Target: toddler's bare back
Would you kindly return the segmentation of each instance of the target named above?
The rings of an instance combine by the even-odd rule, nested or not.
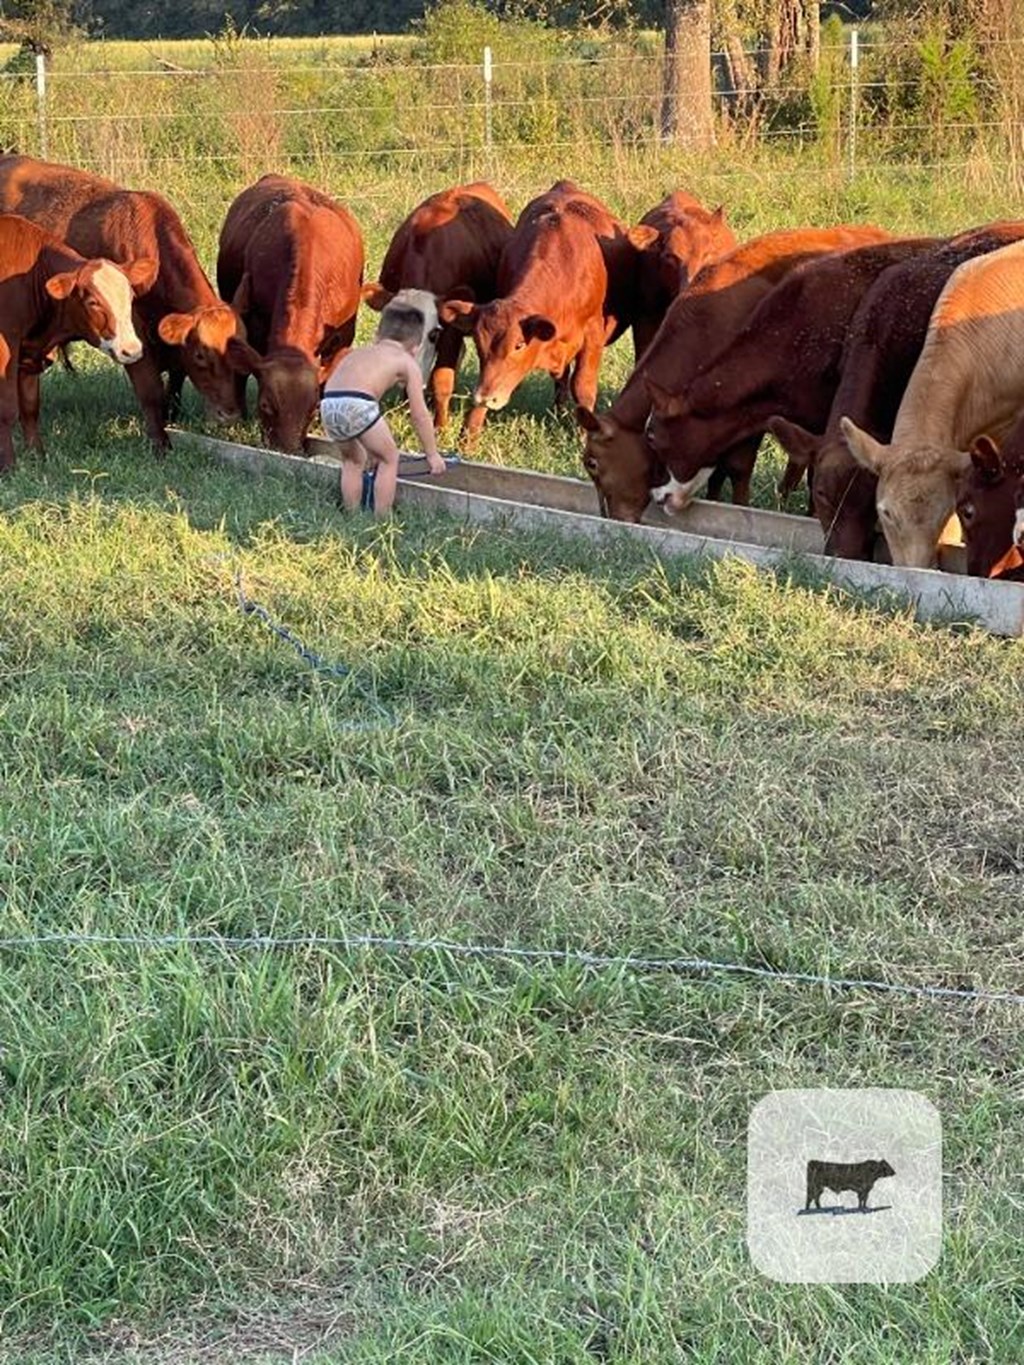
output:
[[[379,399],[396,384],[406,385],[415,362],[403,345],[389,338],[369,345],[352,349],[334,367],[325,386],[325,393],[343,391],[364,393]]]

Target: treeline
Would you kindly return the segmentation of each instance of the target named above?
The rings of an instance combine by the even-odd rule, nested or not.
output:
[[[275,36],[312,36],[336,34],[405,33],[419,21],[436,0],[148,0],[73,0],[75,22],[86,32],[111,38],[196,38],[221,31],[227,23],[235,29]],[[568,28],[579,28],[597,24],[659,28],[664,24],[666,0],[487,0],[485,8],[503,17],[524,18]],[[822,19],[836,9],[847,19],[864,16],[872,9],[872,0],[837,1],[818,6]],[[736,7],[733,0],[714,6],[724,16]],[[42,0],[59,6],[63,0]],[[17,0],[9,0],[8,8],[16,7]]]

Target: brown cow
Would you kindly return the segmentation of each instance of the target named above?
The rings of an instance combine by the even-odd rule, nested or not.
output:
[[[0,215],[0,473],[13,469],[15,459],[12,432],[20,413],[26,445],[41,450],[38,426],[40,372],[52,352],[75,338],[87,341],[124,366],[139,362],[144,349],[131,321],[133,296],[151,286],[156,274],[156,262],[145,258],[120,267],[104,259],[85,259],[49,233],[17,215]]]
[[[939,536],[955,506],[958,477],[971,465],[969,447],[984,432],[998,438],[1012,427],[1024,400],[1024,239],[960,265],[948,281],[932,313],[924,346],[901,401],[889,445],[878,442],[843,415],[839,429],[855,459],[878,478],[876,506],[894,564],[907,567],[935,567]]]
[[[642,247],[639,274],[639,303],[633,327],[636,358],[640,357],[652,340],[672,301],[709,262],[727,254],[737,246],[735,237],[725,220],[723,207],[710,211],[692,196],[681,190],[669,194],[640,220],[639,227],[652,229],[649,242],[634,237],[635,244]]]
[[[482,181],[441,191],[419,204],[398,228],[387,250],[378,281],[365,287],[363,293],[371,308],[381,310],[400,289],[415,288],[432,292],[441,304],[450,298],[483,304],[495,299],[499,261],[513,230],[510,211],[495,190]],[[433,396],[435,425],[439,430],[447,425],[452,394],[464,344],[463,332],[448,324],[441,329],[430,384]],[[471,441],[484,422],[487,408],[477,403],[466,417],[463,434]]]
[[[239,194],[230,206],[220,236],[217,269],[218,290],[243,321],[249,341],[232,337],[227,346],[228,362],[239,376],[238,404],[244,410],[245,378],[254,374],[258,388],[258,416],[264,440],[270,447],[294,454],[301,451],[319,400],[321,386],[341,351],[352,345],[361,293],[364,258],[362,236],[354,217],[339,203],[298,179],[268,174]]]
[[[743,328],[689,384],[660,385],[648,375],[647,385],[653,406],[646,437],[668,473],[668,481],[652,494],[671,513],[682,509],[706,485],[722,452],[747,439],[762,436],[773,413],[812,427],[824,425],[840,375],[840,364],[849,324],[864,294],[884,269],[935,247],[935,238],[916,238],[876,243],[805,262],[792,272],[759,304]]]
[[[582,461],[597,489],[602,515],[639,522],[649,502],[652,488],[665,483],[666,473],[643,434],[651,409],[647,378],[666,387],[688,381],[740,330],[757,304],[792,270],[815,256],[884,240],[888,234],[876,228],[846,226],[827,229],[782,230],[758,237],[704,268],[672,305],[656,336],[608,412],[599,416],[581,406],[576,414],[587,435]],[[716,494],[727,476],[731,478],[734,503],[748,503],[750,478],[760,436],[722,453],[708,489]]]
[[[967,550],[967,570],[969,574],[1005,578],[1014,581],[1024,581],[1024,560],[1015,541],[1015,523],[1018,499],[1024,491],[1024,417],[1013,427],[1002,449],[987,435],[979,436],[970,450],[971,464],[958,482],[956,508]]]
[[[875,477],[856,463],[841,437],[839,423],[844,413],[878,440],[889,440],[898,407],[921,351],[934,305],[953,271],[965,261],[997,249],[1024,236],[1024,222],[997,222],[956,235],[929,252],[886,270],[866,294],[852,324],[843,355],[841,376],[822,436],[778,417],[767,425],[789,454],[791,466],[813,469],[812,503],[824,531],[826,553],[846,558],[871,559],[876,523]]]
[[[135,323],[144,344],[144,355],[128,372],[144,414],[148,434],[159,450],[169,447],[166,429],[168,405],[177,401],[186,374],[203,396],[211,415],[222,421],[238,417],[234,375],[226,361],[227,340],[240,333],[237,315],[217,298],[197,259],[195,251],[175,210],[165,198],[153,192],[127,190],[92,174],[18,155],[0,157],[0,211],[17,213],[44,227],[86,257],[104,257],[122,265],[142,258],[158,261],[156,282],[136,304]],[[166,394],[160,375],[170,374]]]
[[[631,324],[635,312],[638,251],[633,240],[646,240],[647,234],[626,227],[601,202],[569,181],[560,181],[525,207],[501,256],[497,286],[499,297],[485,305],[450,299],[439,308],[442,320],[473,334],[480,361],[480,377],[473,400],[491,410],[502,410],[518,385],[532,369],[546,370],[555,380],[556,403],[563,405],[570,391],[575,401],[593,406],[603,349]]]

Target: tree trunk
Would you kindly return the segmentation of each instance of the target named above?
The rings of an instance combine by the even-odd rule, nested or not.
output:
[[[662,138],[693,150],[706,150],[712,146],[714,139],[712,108],[710,0],[666,0],[665,49],[661,119]]]

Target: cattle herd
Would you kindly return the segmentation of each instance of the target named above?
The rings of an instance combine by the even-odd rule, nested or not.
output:
[[[770,431],[789,455],[780,491],[788,494],[805,474],[828,554],[870,559],[878,520],[895,564],[932,567],[942,531],[955,510],[967,544],[969,573],[1022,579],[1024,571],[1024,406],[1024,222],[998,221],[947,238],[897,237],[871,225],[774,231],[738,245],[720,208],[712,212],[681,191],[669,195],[632,227],[575,184],[561,180],[513,219],[501,197],[483,182],[447,189],[424,200],[398,228],[375,282],[364,283],[364,247],[358,224],[341,203],[294,179],[270,174],[242,192],[229,208],[220,236],[215,292],[175,209],[161,194],[126,189],[73,168],[10,154],[0,158],[0,472],[14,467],[13,429],[19,416],[26,446],[39,448],[40,376],[71,340],[86,340],[126,366],[154,446],[168,446],[167,426],[188,376],[218,421],[244,416],[247,379],[256,378],[259,423],[267,444],[292,453],[303,450],[325,376],[354,337],[360,302],[379,310],[401,289],[424,289],[436,297],[440,327],[430,382],[437,426],[446,425],[465,339],[473,337],[480,373],[462,431],[467,446],[531,370],[551,373],[557,404],[572,403],[585,437],[583,460],[605,516],[637,522],[652,499],[674,513],[704,489],[716,496],[728,478],[734,503],[746,503],[759,445]],[[608,411],[595,411],[602,350],[630,328],[637,364]]]

